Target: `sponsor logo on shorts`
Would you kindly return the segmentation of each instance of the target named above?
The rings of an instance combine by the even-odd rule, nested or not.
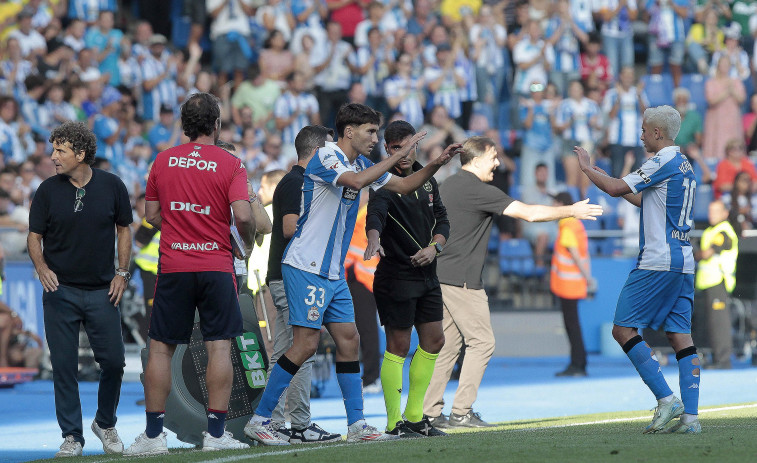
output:
[[[183,243],[175,242],[171,244],[171,249],[185,251],[212,251],[220,249],[216,242],[196,243]]]
[[[217,163],[216,162],[201,160],[203,159],[198,160],[193,158],[171,156],[169,159],[168,167],[195,168],[201,171],[211,171],[216,172]]]
[[[172,201],[170,209],[173,211],[185,211],[192,212],[203,215],[210,215],[210,206],[204,206],[196,204],[192,204],[188,202],[182,202]]]
[[[310,321],[316,321],[319,319],[320,315],[318,308],[315,306],[311,307],[308,312],[307,319]]]

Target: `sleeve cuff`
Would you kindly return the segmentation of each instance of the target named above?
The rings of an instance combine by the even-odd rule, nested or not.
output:
[[[635,187],[635,185],[631,183],[631,180],[626,177],[623,177],[622,179],[629,187],[632,190],[633,194],[637,194],[638,192],[638,191]]]

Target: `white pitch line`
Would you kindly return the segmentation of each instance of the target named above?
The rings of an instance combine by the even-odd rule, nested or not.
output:
[[[648,415],[643,417],[623,418],[610,419],[578,423],[573,423],[540,427],[515,429],[514,431],[533,431],[549,429],[573,427],[579,426],[625,422],[648,420]],[[741,409],[752,408],[757,407],[757,404],[749,404],[745,405],[722,407],[702,410],[698,411],[703,414],[708,413]]]
[[[307,452],[355,445],[350,443],[344,443],[340,444],[308,447],[300,447],[293,449],[250,454],[239,455],[209,460],[200,460],[200,463],[228,463],[268,456]],[[599,424],[603,424],[647,420],[650,418],[646,416],[644,417],[620,418],[558,425],[530,428],[514,429],[513,432],[532,431],[572,427]],[[750,408],[757,408],[757,404],[748,404],[743,405],[723,407],[700,410],[701,414]],[[96,460],[90,463],[100,463],[113,460]]]

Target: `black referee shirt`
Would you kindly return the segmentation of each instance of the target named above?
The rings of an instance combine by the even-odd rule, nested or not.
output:
[[[406,280],[431,280],[436,282],[436,260],[424,267],[413,267],[410,258],[433,241],[433,236],[439,234],[448,239],[450,228],[446,210],[441,199],[437,182],[432,177],[414,192],[408,195],[403,195],[389,191],[383,188],[375,192],[371,191],[366,220],[366,230],[377,230],[381,236],[381,243],[386,255],[381,258],[376,270],[376,278],[387,277]],[[414,172],[420,170],[423,166],[417,162],[412,166]],[[400,176],[404,176],[395,168],[392,173]]]

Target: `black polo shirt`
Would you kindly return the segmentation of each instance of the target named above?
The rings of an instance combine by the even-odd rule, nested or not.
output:
[[[79,212],[74,212],[77,188],[69,181],[69,177],[61,174],[49,178],[41,183],[31,204],[29,220],[29,230],[43,236],[43,257],[48,266],[56,275],[60,284],[88,290],[108,288],[115,274],[116,225],[125,227],[132,223],[132,211],[129,196],[125,186],[119,177],[99,169],[92,169],[92,178],[84,187],[86,193],[82,199],[83,207]]]

